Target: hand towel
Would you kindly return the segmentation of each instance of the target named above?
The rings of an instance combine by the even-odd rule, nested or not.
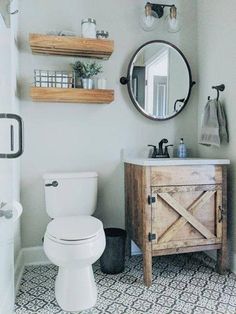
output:
[[[217,101],[217,112],[219,127],[219,132],[221,143],[227,143],[229,142],[229,138],[227,128],[227,121],[226,116],[223,105],[222,104],[220,101]]]
[[[205,106],[203,115],[202,124],[199,143],[204,145],[211,146],[209,145],[220,147],[220,129],[219,125],[217,107],[218,109],[218,104],[217,100],[209,100]]]

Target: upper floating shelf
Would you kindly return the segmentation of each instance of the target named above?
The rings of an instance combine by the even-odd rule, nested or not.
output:
[[[101,59],[109,59],[114,49],[114,40],[98,39],[90,39],[78,37],[70,36],[59,36],[49,35],[33,34],[29,34],[29,42],[33,53],[51,55],[69,56],[80,57],[85,57]]]

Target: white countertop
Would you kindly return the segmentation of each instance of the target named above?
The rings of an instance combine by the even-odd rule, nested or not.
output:
[[[155,158],[157,159],[151,158],[126,158],[123,160],[125,164],[126,163],[143,166],[169,166],[190,165],[226,165],[230,164],[230,160],[226,159],[214,159],[194,158],[188,158],[184,159],[178,158]]]

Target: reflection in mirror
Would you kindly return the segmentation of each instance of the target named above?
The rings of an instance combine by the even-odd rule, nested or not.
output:
[[[130,80],[128,84],[129,90],[131,97],[135,104],[141,112],[152,119],[161,120],[169,119],[179,113],[185,105],[189,97],[192,82],[190,70],[186,60],[180,51],[172,45],[165,42],[160,42],[156,41],[148,43],[138,50],[130,64],[129,73]]]

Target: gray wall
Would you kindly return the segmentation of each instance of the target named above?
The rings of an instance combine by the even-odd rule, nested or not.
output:
[[[184,137],[187,145],[196,153],[197,123],[197,92],[195,88],[188,107],[175,119],[165,122],[154,122],[143,117],[134,107],[129,99],[126,87],[120,85],[119,78],[126,73],[129,60],[134,51],[143,43],[155,39],[164,39],[177,45],[185,54],[193,70],[193,76],[197,81],[196,10],[196,1],[183,0],[177,1],[167,1],[176,3],[181,9],[187,27],[179,34],[168,34],[162,24],[158,30],[148,33],[141,30],[138,23],[138,17],[144,6],[145,1],[139,0],[122,0],[118,1],[102,0],[98,1],[90,0],[83,1],[73,0],[68,1],[60,0],[21,0],[20,39],[20,60],[21,108],[25,124],[25,152],[22,158],[22,184],[21,197],[24,208],[22,223],[22,238],[24,247],[42,245],[41,240],[49,219],[45,211],[43,183],[42,178],[43,173],[57,171],[73,171],[96,170],[99,175],[99,200],[96,215],[104,221],[105,226],[124,226],[124,218],[123,167],[120,157],[121,149],[144,150],[147,144],[154,144],[164,137],[168,138],[170,143],[178,143],[180,137]],[[33,103],[29,96],[29,88],[33,80],[33,69],[66,69],[74,59],[65,57],[33,56],[28,45],[28,36],[29,32],[45,33],[51,30],[72,29],[80,34],[80,25],[81,19],[90,16],[96,18],[99,29],[104,29],[110,31],[110,36],[115,42],[115,49],[110,61],[104,62],[104,74],[107,78],[109,87],[115,89],[115,101],[109,105],[66,104],[46,103]]]
[[[236,43],[235,39],[236,27],[236,4],[235,0],[228,0],[226,7],[226,2],[222,0],[202,0],[198,2],[198,36],[199,58],[199,130],[201,124],[202,112],[208,96],[215,97],[215,91],[211,90],[211,86],[223,83],[226,85],[226,90],[221,94],[221,99],[225,106],[228,119],[228,123],[230,138],[230,143],[222,145],[220,149],[199,145],[199,152],[202,157],[206,157],[213,158],[217,157],[222,158],[229,158],[231,162],[229,173],[229,230],[229,237],[231,246],[230,250],[231,260],[231,267],[236,271],[235,263],[236,259],[235,253],[236,251],[236,236],[235,229],[236,225],[235,210],[236,195],[235,174],[236,150],[236,122],[235,124],[236,108],[235,102],[236,96],[236,91],[235,87],[236,79]]]

